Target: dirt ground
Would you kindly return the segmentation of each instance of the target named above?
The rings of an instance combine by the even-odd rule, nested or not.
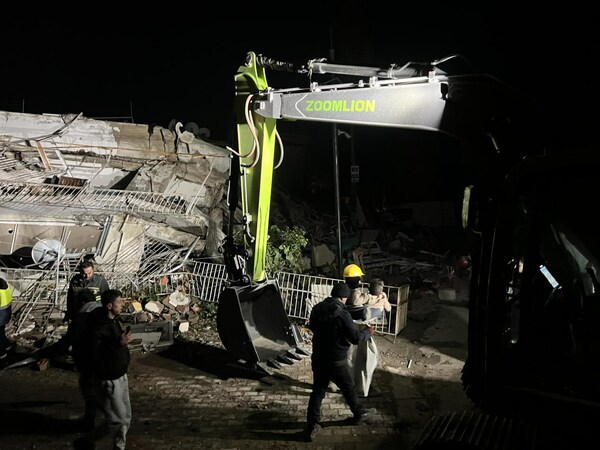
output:
[[[427,422],[434,417],[453,412],[476,411],[476,407],[466,395],[461,384],[461,373],[467,353],[467,333],[468,313],[467,304],[468,292],[466,281],[462,289],[458,287],[456,301],[442,303],[434,292],[419,293],[411,301],[411,307],[407,326],[396,339],[386,336],[377,340],[379,355],[379,364],[384,373],[388,373],[393,391],[403,398],[402,391],[408,389],[414,397],[414,401],[403,401],[401,406],[402,412],[398,412],[399,417],[406,417],[409,423],[405,429],[407,442],[417,442]]]

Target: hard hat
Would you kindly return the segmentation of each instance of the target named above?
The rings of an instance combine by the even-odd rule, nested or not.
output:
[[[345,267],[343,273],[344,278],[349,277],[359,277],[364,275],[363,271],[361,269],[358,265],[354,264],[350,264]]]

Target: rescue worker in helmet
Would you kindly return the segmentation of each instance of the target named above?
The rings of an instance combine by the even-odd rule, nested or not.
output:
[[[313,375],[313,383],[307,411],[307,427],[304,434],[308,441],[312,442],[320,429],[321,415],[321,405],[326,393],[327,386],[333,383],[338,386],[353,414],[352,423],[358,424],[372,417],[372,413],[365,409],[358,398],[354,380],[348,365],[348,351],[351,345],[369,341],[374,333],[374,327],[357,328],[344,306],[351,293],[349,287],[344,283],[336,283],[332,288],[330,296],[318,304],[312,309],[309,321],[309,327],[313,333],[313,349],[311,360]]]
[[[373,397],[381,395],[381,391],[375,387],[371,387],[372,379],[374,368],[377,364],[378,352],[375,342],[372,339],[367,346],[367,342],[360,343],[360,350],[357,345],[353,345],[348,352],[349,363],[359,397]],[[360,283],[364,274],[361,268],[355,264],[349,264],[344,269],[343,274],[345,282],[350,288],[352,292],[346,303],[346,308],[354,321],[366,321],[368,309],[365,305],[365,297],[370,295],[367,293],[363,293],[360,288]],[[359,350],[361,356],[358,357]]]
[[[359,300],[362,293],[359,287],[362,277],[364,274],[360,267],[355,264],[349,264],[344,269],[343,274],[344,280],[350,288],[352,292],[351,296],[347,300],[346,308],[354,320],[366,320],[366,308],[362,304],[363,302]]]
[[[357,290],[359,287],[361,279],[364,274],[360,267],[355,264],[349,264],[344,268],[343,275],[345,281],[348,285],[352,291],[353,297],[348,299],[347,305],[353,305],[354,296],[361,294]]]

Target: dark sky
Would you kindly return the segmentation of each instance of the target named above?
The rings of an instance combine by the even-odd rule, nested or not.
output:
[[[584,127],[596,127],[597,114],[594,101],[600,98],[593,79],[594,62],[599,49],[598,30],[590,10],[567,10],[565,4],[554,10],[528,10],[505,3],[500,7],[481,6],[476,9],[449,6],[445,3],[419,2],[420,6],[399,4],[388,11],[381,4],[375,12],[373,3],[348,1],[326,13],[321,5],[307,5],[281,13],[269,8],[241,14],[230,11],[209,11],[150,7],[131,12],[105,6],[80,13],[72,10],[15,14],[3,24],[1,109],[18,110],[24,102],[26,112],[82,112],[87,116],[129,116],[131,108],[135,122],[167,125],[172,118],[184,122],[193,121],[212,130],[212,138],[224,139],[232,123],[233,76],[249,50],[289,62],[305,62],[311,58],[328,57],[331,43],[335,49],[336,62],[360,65],[380,65],[431,60],[458,52],[472,64],[474,71],[487,72],[532,95],[552,114],[556,130],[579,128],[576,139],[582,141],[593,134]]]
[[[3,23],[3,33],[0,108],[35,113],[82,113],[88,117],[133,116],[135,123],[166,125],[173,119],[184,123],[193,122],[211,131],[210,139],[235,145],[233,106],[234,75],[249,51],[287,62],[304,63],[313,58],[329,58],[333,46],[336,63],[385,67],[393,63],[399,66],[409,61],[426,62],[459,53],[475,72],[487,72],[534,99],[541,107],[551,146],[572,148],[596,144],[600,95],[594,77],[600,32],[593,11],[562,4],[556,9],[483,2],[474,9],[430,1],[387,5],[349,0],[327,10],[324,4],[257,6],[257,10],[237,14],[232,3],[199,9],[183,9],[176,6],[129,9],[98,4],[78,14],[71,9],[43,12],[37,9],[13,15]],[[360,194],[365,205],[432,199],[450,195],[447,182],[456,159],[441,146],[409,152],[410,145],[389,130],[375,129],[357,133],[355,141],[361,174]],[[284,176],[277,176],[305,195],[308,181],[316,177],[326,182],[312,193],[312,200],[326,202],[325,209],[333,208],[332,182],[331,132],[321,124],[279,123],[279,130],[309,135],[310,149],[306,155],[288,155]],[[276,88],[306,86],[306,79],[267,72],[270,85]],[[348,142],[340,141],[342,195],[349,194]],[[465,181],[457,181],[452,192],[460,194]],[[373,189],[373,178],[386,184]]]
[[[289,28],[282,23],[268,24],[273,18],[260,25],[244,25],[232,20],[219,20],[183,11],[173,12],[156,10],[139,16],[116,14],[91,15],[80,19],[35,17],[26,16],[12,22],[4,29],[3,64],[2,76],[4,88],[0,98],[5,105],[21,108],[23,99],[26,112],[45,112],[54,113],[83,112],[85,116],[129,116],[130,108],[137,123],[157,123],[165,126],[174,118],[184,123],[193,121],[212,130],[214,139],[224,138],[226,129],[233,123],[233,82],[238,66],[242,64],[248,50],[279,58],[304,62],[310,58],[327,56],[329,45],[329,30],[327,26],[316,28]]]

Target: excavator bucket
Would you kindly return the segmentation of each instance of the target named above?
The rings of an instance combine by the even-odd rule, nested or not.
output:
[[[268,280],[260,284],[254,284],[242,286],[230,286],[223,291],[219,298],[217,314],[217,327],[221,341],[231,355],[250,364],[275,362],[287,362],[288,357],[295,354],[294,350],[301,342],[300,334],[296,326],[291,323],[285,312],[279,287],[276,280]]]
[[[267,279],[266,266],[266,256],[276,136],[276,120],[255,116],[252,121],[248,120],[247,102],[250,96],[267,88],[265,69],[257,63],[256,56],[252,53],[236,75],[236,111],[239,148],[231,156],[228,202],[230,211],[228,233],[222,247],[231,285],[220,294],[217,312],[217,327],[221,341],[230,355],[248,364],[265,369],[267,365],[277,368],[281,367],[280,363],[291,364],[307,354],[298,347],[302,339],[297,327],[291,324],[285,311],[281,294],[277,281]],[[244,241],[242,246],[234,238],[234,226],[240,191],[243,217]]]

